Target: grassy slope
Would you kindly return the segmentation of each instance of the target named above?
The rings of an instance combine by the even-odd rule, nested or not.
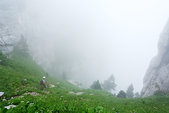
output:
[[[45,90],[41,90],[40,81],[41,78],[45,73],[42,68],[32,61],[30,57],[22,55],[16,54],[18,52],[14,53],[12,59],[8,59],[0,53],[0,59],[2,60],[0,63],[0,92],[2,91],[6,93],[0,99],[0,112],[15,113],[29,113],[38,112],[43,113],[45,112],[50,113],[54,112],[55,113],[95,113],[114,113],[118,112],[123,113],[165,113],[169,112],[169,96],[154,97],[134,99],[121,99],[114,97],[110,94],[106,92],[88,89],[88,90],[78,88],[64,81],[59,81],[49,76],[47,78],[48,84],[53,84],[56,86],[53,88],[46,88]],[[3,107],[11,104],[17,105],[17,107],[8,110]],[[40,95],[36,96],[28,95],[23,95],[27,92],[36,92]],[[84,94],[78,96],[73,94],[70,94],[69,91],[78,92],[84,92]],[[22,80],[27,79],[26,83]],[[2,101],[2,99],[6,99],[6,101]],[[13,99],[10,97],[14,97]]]

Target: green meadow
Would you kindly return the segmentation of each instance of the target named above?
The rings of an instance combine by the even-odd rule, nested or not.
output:
[[[4,95],[0,97],[0,113],[169,113],[169,95],[161,96],[153,96],[145,98],[136,98],[130,99],[122,98],[118,98],[107,92],[106,91],[89,89],[82,89],[75,86],[63,80],[58,79],[49,75],[46,75],[45,71],[37,64],[35,63],[29,55],[25,55],[21,53],[16,49],[11,53],[11,58],[7,58],[4,54],[0,53],[0,60],[1,58],[0,67],[0,92],[4,92]],[[41,78],[45,75],[46,76],[47,88],[43,89],[40,83]],[[8,108],[6,107],[10,105],[14,105],[15,107]]]

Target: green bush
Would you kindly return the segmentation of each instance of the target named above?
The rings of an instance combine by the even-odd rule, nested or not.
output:
[[[117,96],[117,97],[122,98],[126,98],[126,94],[122,89],[121,92],[120,90]]]
[[[0,51],[0,65],[2,65],[7,66],[9,63],[7,56],[5,55]]]
[[[157,96],[163,96],[167,94],[163,91],[159,90],[158,90],[154,92],[154,95]]]
[[[102,89],[100,83],[98,79],[96,82],[95,80],[91,86],[91,89],[95,89],[100,90]]]

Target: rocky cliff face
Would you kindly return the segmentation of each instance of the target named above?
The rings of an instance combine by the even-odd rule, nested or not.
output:
[[[157,56],[153,58],[148,69],[144,78],[143,84],[142,95],[143,97],[153,95],[155,91],[159,90],[165,92],[169,92],[169,20],[163,31],[160,37],[158,47],[158,52]]]
[[[7,53],[11,51],[13,46],[16,41],[17,43],[17,38],[18,40],[21,34],[20,23],[21,19],[19,18],[21,18],[21,14],[23,10],[24,6],[24,5],[23,1],[19,0],[1,0],[0,3],[0,50],[1,50],[5,53]]]

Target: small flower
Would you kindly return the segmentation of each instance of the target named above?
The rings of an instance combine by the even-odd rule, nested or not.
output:
[[[2,101],[8,101],[6,99],[2,99]]]
[[[4,92],[0,92],[0,97],[4,95]]]
[[[29,105],[31,108],[34,104],[35,103],[30,103]]]
[[[20,96],[20,98],[23,98],[25,96]]]

